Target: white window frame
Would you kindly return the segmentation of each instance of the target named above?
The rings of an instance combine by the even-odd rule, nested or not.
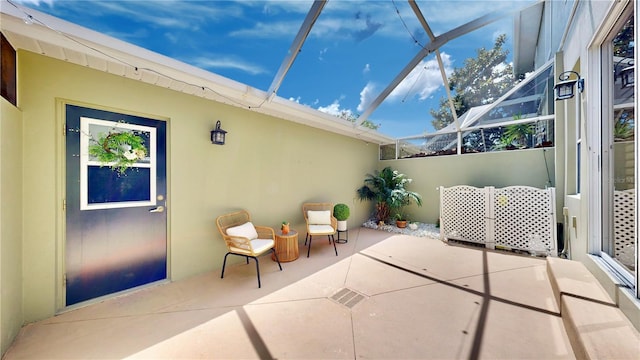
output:
[[[157,193],[156,184],[157,162],[156,155],[156,128],[152,127],[85,117],[81,117],[80,134],[81,132],[80,149],[80,210],[92,210],[111,209],[131,207],[157,206],[156,193]],[[149,168],[149,194],[146,194],[146,200],[136,201],[113,202],[97,203],[90,203],[88,199],[88,167],[94,167],[111,166],[115,164],[109,163],[104,164],[90,158],[88,151],[91,137],[90,127],[92,125],[148,132],[150,137],[149,145],[150,149],[148,156],[150,161],[146,163],[141,162],[130,165],[131,168]]]
[[[602,248],[602,244],[611,232],[612,214],[608,197],[613,195],[604,189],[612,189],[613,185],[610,180],[610,176],[605,177],[603,171],[609,173],[613,172],[611,157],[613,142],[605,143],[602,138],[602,134],[611,133],[613,125],[610,120],[610,111],[614,109],[613,95],[610,91],[604,92],[613,82],[612,71],[605,71],[601,69],[613,69],[613,59],[609,56],[603,56],[604,53],[611,54],[610,34],[620,21],[630,15],[623,4],[614,4],[607,17],[591,42],[587,52],[589,88],[594,90],[587,93],[587,116],[592,117],[591,121],[586,121],[586,140],[589,145],[588,149],[583,149],[587,156],[589,169],[588,180],[589,195],[588,200],[588,253],[600,256],[622,281],[633,285],[636,298],[640,298],[640,283],[638,273],[638,257],[640,250],[638,246],[638,226],[639,222],[638,205],[639,196],[636,190],[636,203],[635,220],[636,236],[635,276],[611,258]],[[638,189],[639,180],[638,175],[638,129],[635,125],[635,182],[634,187]],[[638,92],[636,87],[634,98],[635,109],[638,110]],[[634,8],[634,19],[638,20],[638,9]],[[635,39],[638,39],[638,30],[635,26]],[[638,60],[638,50],[636,45],[635,56]],[[609,218],[606,222],[605,215]]]

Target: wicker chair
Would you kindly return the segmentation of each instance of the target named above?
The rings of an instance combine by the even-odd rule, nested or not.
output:
[[[261,286],[258,257],[270,250],[274,255],[280,269],[282,272],[282,268],[274,248],[275,242],[275,234],[273,229],[269,227],[259,226],[254,226],[251,222],[250,214],[244,210],[218,216],[216,220],[216,225],[226,244],[228,251],[224,258],[223,266],[221,276],[223,279],[227,257],[229,254],[245,257],[248,265],[250,257],[255,260],[259,289]]]
[[[305,246],[309,241],[307,257],[309,257],[312,239],[313,235],[327,235],[330,245],[333,240],[334,251],[337,257],[338,255],[334,235],[336,234],[337,226],[337,220],[333,215],[333,204],[329,203],[303,203],[302,210],[305,219],[307,230],[307,234],[305,240]]]

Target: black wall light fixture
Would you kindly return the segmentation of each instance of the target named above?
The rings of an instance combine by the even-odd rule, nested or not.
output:
[[[555,100],[563,100],[572,98],[575,94],[574,93],[574,86],[577,82],[577,89],[582,93],[584,89],[584,81],[577,72],[573,71],[565,71],[559,75],[558,79],[561,80],[554,86],[556,97],[555,95]]]
[[[226,135],[227,131],[221,129],[221,123],[218,119],[215,129],[211,131],[211,142],[214,144],[220,145],[224,145],[225,143]]]
[[[621,79],[621,84],[622,88],[633,87],[635,83],[635,69],[634,60],[632,59],[627,61],[624,67],[620,70],[618,74]]]

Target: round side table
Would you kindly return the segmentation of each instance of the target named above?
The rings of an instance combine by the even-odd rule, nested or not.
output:
[[[275,251],[277,255],[280,262],[288,262],[296,260],[299,256],[298,239],[298,232],[292,229],[291,228],[287,234],[282,234],[281,230],[275,230]],[[275,261],[275,257],[272,253],[271,259]]]

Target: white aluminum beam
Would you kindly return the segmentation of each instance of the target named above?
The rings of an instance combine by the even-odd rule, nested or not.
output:
[[[309,11],[294,40],[274,79],[267,92],[268,94],[268,101],[271,101],[276,94],[290,68],[295,60],[314,24],[326,3],[327,0],[316,0]]]
[[[448,80],[444,67],[440,53],[439,49],[436,49],[435,51],[437,59],[443,82],[445,88],[449,106],[452,113],[453,118],[456,129],[460,130],[460,126],[454,103],[452,98]],[[427,22],[418,6],[415,2],[415,0],[408,0],[410,5],[419,21],[420,22],[430,38],[432,42],[435,40],[435,36]]]

